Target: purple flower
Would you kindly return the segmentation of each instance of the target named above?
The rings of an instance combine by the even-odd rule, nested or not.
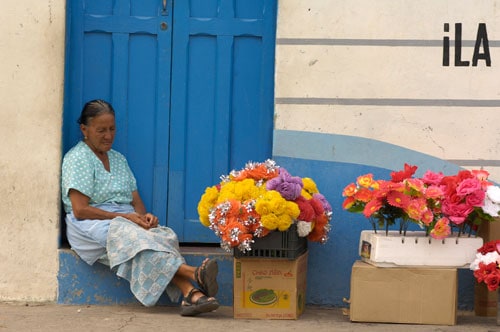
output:
[[[279,168],[279,176],[269,180],[266,184],[266,190],[274,190],[279,192],[283,198],[287,200],[292,201],[301,195],[301,192],[303,187],[303,183],[301,177],[292,176],[283,168]]]
[[[314,195],[313,193],[313,198],[318,199],[316,200],[320,201],[323,206],[324,210],[328,212],[332,212],[332,208],[328,201],[327,200],[323,195],[319,193],[315,193]]]

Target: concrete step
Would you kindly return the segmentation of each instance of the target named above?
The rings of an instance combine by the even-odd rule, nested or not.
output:
[[[72,304],[76,305],[89,304],[101,305],[134,304],[138,303],[130,290],[128,281],[118,277],[106,266],[99,263],[90,266],[82,260],[71,249],[59,249],[58,297],[57,302],[61,304]],[[233,255],[224,251],[220,248],[208,247],[181,247],[181,251],[188,265],[199,266],[206,257],[218,259],[219,273],[218,277],[219,289],[217,298],[222,306],[232,306],[233,302]],[[169,300],[167,296],[163,295],[157,304],[170,305],[178,305]]]

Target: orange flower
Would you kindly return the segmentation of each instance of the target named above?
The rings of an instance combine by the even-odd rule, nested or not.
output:
[[[436,222],[436,224],[430,233],[430,236],[436,239],[443,239],[447,237],[451,232],[448,218],[444,217],[443,217]]]
[[[360,175],[357,179],[357,182],[361,187],[368,188],[374,183],[373,176],[372,174],[366,174],[361,176]]]
[[[256,180],[262,180],[260,179],[268,180],[275,177],[279,175],[278,167],[271,170],[268,169],[265,164],[260,164],[252,168],[245,169],[239,173],[238,176],[237,176],[232,179],[235,181],[240,181],[249,178]]]
[[[366,188],[360,188],[359,190],[354,196],[355,199],[362,202],[368,202],[373,198],[373,194],[372,191]]]
[[[410,218],[416,220],[421,220],[423,214],[427,209],[426,201],[427,200],[418,198],[416,199],[410,200],[410,201],[405,209],[405,210]]]
[[[421,221],[427,226],[429,226],[432,222],[434,219],[434,215],[432,211],[428,209],[422,214],[421,219]]]
[[[353,197],[347,197],[344,201],[342,205],[342,206],[344,209],[348,209],[352,207],[356,201],[357,200]]]
[[[354,195],[356,193],[357,189],[356,185],[353,183],[350,184],[344,188],[342,195],[345,197],[350,197]]]

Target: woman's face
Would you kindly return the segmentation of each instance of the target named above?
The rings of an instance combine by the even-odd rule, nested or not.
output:
[[[115,136],[115,118],[113,114],[108,113],[104,113],[95,117],[90,120],[88,125],[80,125],[80,128],[85,138],[85,141],[90,148],[97,154],[101,153],[105,153],[111,149]]]

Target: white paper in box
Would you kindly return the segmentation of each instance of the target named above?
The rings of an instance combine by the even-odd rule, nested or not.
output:
[[[407,231],[405,236],[396,231],[389,231],[387,235],[385,231],[380,231],[376,232],[366,230],[361,232],[359,247],[359,252],[362,260],[373,265],[381,267],[397,267],[402,266],[411,267],[420,266],[443,267],[469,268],[470,263],[474,261],[477,251],[483,244],[483,238],[474,236],[453,236],[440,240],[434,239],[429,236],[425,236],[425,232],[421,231]]]

